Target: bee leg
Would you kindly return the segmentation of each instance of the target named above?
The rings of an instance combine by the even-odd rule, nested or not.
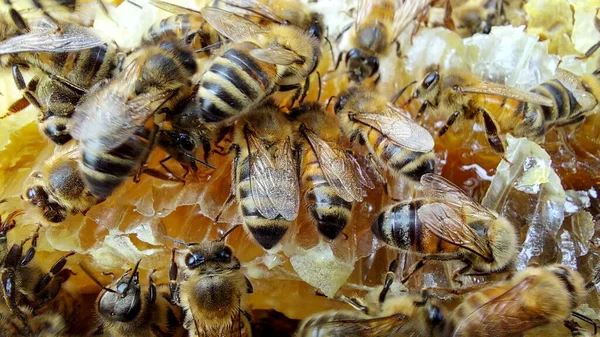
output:
[[[282,85],[277,88],[277,91],[284,92],[288,91],[295,90],[295,92],[291,100],[291,104],[289,108],[293,107],[293,106],[300,96],[300,95],[302,91],[302,86],[299,84],[294,84],[290,85]]]
[[[460,114],[460,111],[455,111],[448,119],[443,127],[439,130],[438,135],[438,137],[440,137],[444,135],[448,130],[456,121]]]
[[[484,126],[486,131],[486,135],[489,143],[495,152],[499,153],[504,153],[505,149],[501,139],[499,138],[498,133],[498,126],[496,122],[489,114],[486,110],[480,107],[479,110],[481,112],[484,122]]]
[[[354,23],[355,22],[352,22],[348,24],[341,29],[340,34],[339,32],[335,39],[336,42],[340,42],[339,41],[344,33],[345,33],[351,28]]]
[[[419,109],[415,118],[416,121],[420,120],[427,109],[431,104],[428,100],[425,100],[421,105]],[[451,122],[454,123],[454,121]],[[446,132],[445,130],[444,133]],[[410,99],[409,100],[410,102]]]
[[[185,183],[185,180],[175,175],[169,170],[168,174],[163,173],[156,169],[148,168],[147,167],[142,169],[142,174],[146,174],[155,178],[162,180],[169,181],[173,181]],[[138,181],[139,183],[139,177],[138,179],[137,183]]]
[[[159,126],[155,124],[149,134],[147,138],[148,140],[148,144],[144,152],[140,157],[141,157],[140,163],[134,175],[133,180],[136,184],[139,182],[143,173],[145,173],[146,165],[148,158],[152,150],[155,146],[158,139],[157,134],[158,136]],[[147,174],[152,175],[151,172]]]
[[[585,56],[577,57],[576,58],[576,59],[581,60],[585,60],[595,53],[600,47],[600,41],[598,41],[598,42],[588,49],[584,55]]]
[[[235,157],[233,158],[231,170],[231,179],[232,183],[231,184],[229,196],[223,204],[218,214],[215,219],[215,222],[218,222],[224,210],[228,208],[231,203],[235,200],[236,194],[236,188],[235,183],[237,175],[237,164],[239,159],[240,151],[240,146],[234,143],[229,147],[228,153],[232,151],[236,151]]]
[[[379,295],[379,302],[382,303],[384,302],[387,294],[395,278],[396,274],[395,274],[398,267],[398,259],[394,259],[390,264],[388,271],[386,275],[383,287]]]
[[[45,274],[35,286],[35,293],[39,293],[49,284],[52,279],[62,271],[67,262],[67,258],[75,254],[75,252],[69,252],[69,253],[60,258],[54,263],[49,272]]]
[[[598,330],[597,324],[590,318],[584,315],[577,312],[572,312],[572,315],[577,318],[587,323],[592,325],[594,328],[594,336],[597,334]]]
[[[401,50],[401,46],[399,41],[395,41],[396,47],[396,55],[397,57],[401,57],[402,55]]]
[[[27,336],[33,336],[33,332],[30,327],[28,321],[27,315],[19,307],[17,301],[16,295],[17,291],[16,278],[13,268],[4,268],[0,273],[0,277],[2,281],[2,296],[7,306],[11,313],[15,315],[23,324],[23,328],[25,331]]]
[[[472,266],[471,261],[464,259],[462,259],[463,263],[465,263],[465,266],[455,271],[452,276],[451,281],[451,282],[456,283],[462,288],[463,284],[462,280],[459,280],[459,277],[465,276],[469,274],[466,272],[472,272]]]
[[[148,276],[149,286],[149,301],[151,304],[155,303],[157,294],[156,285],[155,287],[154,281],[152,277],[153,275],[156,271],[154,268],[149,274]]]
[[[37,240],[39,236],[39,231],[41,227],[42,226],[38,226],[38,227],[34,233],[31,238],[31,243],[30,247],[23,256],[20,261],[20,266],[25,266],[30,263],[33,259],[35,255],[37,246]]]
[[[328,71],[328,73],[333,72],[337,70],[341,62],[343,57],[346,53],[345,51],[341,51],[338,55],[338,57],[335,63],[335,67],[333,69]]]
[[[172,156],[168,156],[159,161],[160,166],[172,177],[185,184],[185,177],[188,173],[188,171],[186,168],[186,172],[182,178],[178,177],[172,170],[167,167],[165,163],[171,159],[172,159]]]
[[[401,281],[402,284],[404,284],[419,270],[425,266],[426,259],[421,259],[415,263],[408,269],[408,273]]]
[[[247,288],[247,293],[250,294],[254,293],[253,286],[250,280],[246,277],[245,276],[245,280]]]
[[[12,268],[16,268],[20,261],[22,256],[22,247],[21,245],[13,244],[12,246],[6,255],[5,259],[4,260],[4,266],[7,267]]]
[[[172,248],[172,254],[171,261],[169,267],[169,282],[170,300],[171,304],[175,305],[179,305],[179,289],[177,281],[178,275],[178,268],[175,259],[176,248]]]
[[[11,19],[16,26],[21,30],[28,32],[31,30],[19,12],[12,7],[12,2],[9,0],[5,0],[4,3],[6,4],[10,7],[9,12]]]

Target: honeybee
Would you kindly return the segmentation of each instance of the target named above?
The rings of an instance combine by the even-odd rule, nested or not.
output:
[[[182,314],[181,309],[172,304],[169,289],[167,284],[156,286],[152,278],[153,270],[148,277],[148,288],[145,292],[140,285],[138,268],[141,261],[138,261],[133,269],[128,270],[124,274],[106,287],[96,279],[83,263],[78,263],[82,269],[102,290],[96,300],[96,309],[105,333],[112,337],[122,337],[126,336],[137,337],[180,337],[186,334],[181,322]]]
[[[233,41],[225,48],[220,56],[216,57],[202,77],[193,105],[198,114],[197,118],[209,123],[221,122],[226,120],[230,121],[248,112],[275,91],[301,89],[301,84],[316,67],[320,53],[318,42],[314,37],[294,26],[288,25],[276,25],[262,26],[234,13],[213,7],[206,7],[200,11],[206,20],[222,35]]]
[[[423,174],[435,172],[435,156],[433,152],[434,142],[432,136],[423,128],[404,114],[404,112],[395,108],[376,92],[362,90],[358,87],[353,87],[341,93],[333,109],[338,117],[340,127],[345,135],[352,141],[365,145],[379,168],[385,168],[395,176],[405,176],[417,182]]]
[[[84,183],[83,176],[79,168],[79,153],[74,145],[72,147],[57,152],[45,161],[42,172],[32,172],[33,182],[24,190],[23,199],[40,208],[45,219],[51,222],[61,222],[65,220],[68,214],[84,213],[91,207],[102,200],[93,195]]]
[[[290,115],[296,122],[296,147],[299,151],[302,182],[305,190],[304,197],[308,210],[320,233],[332,240],[336,238],[350,221],[352,213],[353,202],[362,201],[364,192],[363,186],[374,188],[373,184],[362,172],[356,160],[341,147],[340,140],[342,136],[335,117],[327,114],[319,102],[305,103],[291,111]]]
[[[436,336],[435,332],[441,330],[445,324],[445,309],[437,304],[435,300],[429,298],[425,292],[421,296],[405,294],[400,294],[392,297],[386,296],[393,281],[393,273],[388,273],[385,283],[381,290],[375,288],[372,292],[379,291],[379,303],[368,305],[357,299],[340,298],[357,310],[331,310],[315,314],[304,319],[299,326],[295,336],[300,337],[333,337],[354,336],[358,337],[411,336],[417,337]]]
[[[240,270],[240,261],[232,254],[232,249],[223,242],[226,237],[236,226],[224,234],[221,238],[214,241],[187,244],[187,253],[184,260],[186,267],[178,279],[178,269],[175,259],[176,249],[173,250],[169,272],[170,278],[171,298],[183,308],[185,313],[184,326],[191,337],[238,336],[251,336],[250,320],[251,316],[246,310],[244,301],[245,295],[254,292],[251,283]]]
[[[201,50],[211,49],[215,46],[219,46],[223,41],[218,32],[205,20],[200,12],[163,1],[157,0],[151,0],[150,2],[153,6],[174,14],[158,22],[151,26],[144,36],[142,42],[145,43],[155,43],[166,38],[179,41],[184,43],[197,52]],[[208,55],[206,50],[205,54]]]
[[[389,206],[376,217],[371,228],[375,236],[393,248],[414,252],[422,255],[421,260],[411,267],[403,282],[423,266],[426,260],[461,260],[467,265],[454,273],[453,282],[460,275],[470,271],[481,275],[502,270],[514,261],[518,253],[517,232],[507,219],[492,212],[464,194],[461,189],[439,175],[425,174],[420,178],[426,198],[418,199]]]
[[[452,9],[452,18],[456,23],[456,32],[463,37],[469,37],[477,33],[489,34],[492,26],[492,15],[485,7],[480,4],[472,2],[468,2]]]
[[[509,280],[486,288],[468,295],[459,306],[452,311],[444,330],[443,336],[471,336],[492,337],[515,336],[535,327],[547,324],[561,322],[572,316],[581,317],[581,315],[572,311],[584,301],[586,294],[584,281],[579,273],[565,266],[555,264],[543,267],[530,267],[516,274]]]
[[[128,177],[132,175],[139,177],[141,170],[164,179],[172,179],[155,171],[145,169],[145,162],[154,145],[161,120],[173,114],[184,105],[192,91],[190,81],[197,68],[194,58],[187,48],[177,43],[166,40],[156,45],[145,46],[131,55],[125,69],[111,80],[100,83],[84,97],[76,109],[76,113],[71,120],[71,128],[73,137],[78,140],[82,157],[80,165],[84,181],[93,194],[100,198],[105,198]],[[153,125],[150,131],[144,127],[147,121],[154,116]]]
[[[580,122],[586,117],[597,103],[596,99],[586,91],[576,76],[562,69],[557,70],[555,78],[540,84],[526,92],[501,84],[481,81],[471,73],[455,69],[450,69],[443,73],[434,70],[427,73],[417,87],[412,97],[424,100],[421,112],[430,107],[453,112],[438,133],[441,138],[459,117],[474,119],[480,115],[483,119],[488,142],[496,152],[504,153],[504,145],[498,135],[500,130],[511,131],[516,137],[525,137],[539,141],[550,128],[563,126]]]
[[[379,65],[379,58],[387,54],[390,46],[396,41],[398,37],[416,17],[430,5],[431,0],[415,0],[411,1],[391,0],[360,0],[357,15],[354,23],[343,29],[342,34],[353,25],[355,30],[351,37],[351,43],[354,48],[345,53],[345,62],[350,80],[360,82],[378,73]],[[338,57],[336,68],[339,64],[344,53]]]
[[[2,224],[0,231],[1,254],[0,275],[2,282],[2,289],[0,297],[0,319],[8,321],[5,327],[17,336],[61,336],[66,330],[70,323],[72,324],[79,304],[69,293],[61,289],[64,282],[69,278],[72,273],[69,269],[64,268],[68,257],[74,254],[74,252],[68,253],[56,261],[50,269],[48,273],[44,273],[33,261],[35,257],[39,229],[29,238],[18,244],[13,244],[9,249],[6,237],[7,232],[15,225],[12,220],[16,213],[12,213]],[[26,241],[31,241],[30,247],[23,253],[24,245]]]
[[[234,142],[230,150],[236,151],[232,166],[232,189],[229,197],[222,208],[224,209],[236,198],[244,220],[244,227],[260,245],[266,249],[270,249],[278,243],[296,218],[299,210],[299,195],[298,168],[292,146],[292,133],[291,124],[273,102],[267,101],[247,115],[236,124],[234,132]]]

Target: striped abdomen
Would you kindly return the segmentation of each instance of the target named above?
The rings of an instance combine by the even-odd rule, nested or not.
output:
[[[82,154],[82,158],[80,166],[86,185],[93,195],[101,199],[105,199],[125,180],[134,173],[148,149],[149,144],[147,139],[136,134],[132,136],[126,141],[118,147],[107,152],[90,151],[86,149],[85,144],[80,143],[80,150]]]
[[[327,181],[314,152],[310,149],[304,152],[303,164],[304,162],[302,178],[305,189],[305,201],[310,214],[314,220],[320,233],[330,239],[335,239],[343,230],[350,221],[353,203],[346,201],[339,196]]]
[[[36,88],[36,94],[42,106],[40,121],[40,128],[46,136],[54,142],[60,145],[64,144],[72,138],[67,127],[74,110],[82,95],[81,93],[58,81],[53,80],[48,76],[42,76]]]
[[[257,47],[249,42],[235,45],[226,51],[222,56],[215,58],[209,69],[205,73],[200,83],[197,99],[198,109],[206,122],[219,122],[235,116],[239,116],[257,104],[273,91],[275,85],[276,65],[260,61],[250,56],[249,51]]]
[[[143,38],[143,42],[148,43],[154,43],[166,38],[179,40],[195,50],[197,50],[218,43],[221,39],[217,31],[212,26],[207,23],[201,15],[197,14],[178,14],[167,17],[151,26]]]
[[[403,250],[408,250],[423,254],[430,254],[451,253],[457,250],[458,246],[449,244],[425,229],[418,217],[417,212],[420,207],[426,202],[422,199],[415,199],[408,202],[403,202],[386,207],[375,219],[371,226],[371,230],[378,239],[391,246]]]
[[[523,121],[516,126],[515,136],[524,136],[539,137],[543,136],[548,129],[555,125],[568,124],[580,121],[584,118],[583,111],[581,107],[569,89],[568,89],[558,80],[554,79],[543,83],[532,89],[531,92],[550,98],[553,102],[553,106],[544,106],[532,104],[527,104],[527,108],[523,110]]]
[[[366,136],[367,141],[370,145],[377,159],[383,164],[395,175],[402,175],[415,181],[419,181],[422,175],[435,172],[435,155],[432,151],[423,153],[419,152],[410,151],[399,146],[389,140],[377,130],[369,127]]]
[[[237,168],[237,191],[236,195],[240,209],[244,218],[244,224],[246,228],[252,235],[257,242],[266,249],[269,249],[276,245],[286,233],[292,222],[286,220],[280,215],[273,219],[267,219],[262,216],[256,207],[254,199],[261,196],[252,195],[250,183],[250,177],[248,156],[240,156]],[[264,199],[268,196],[262,196]]]
[[[110,77],[117,66],[118,60],[116,47],[103,45],[98,47],[71,53],[44,53],[28,54],[22,57],[29,64],[38,67],[47,74],[64,78],[77,87],[83,89],[88,89],[94,84],[102,80]]]

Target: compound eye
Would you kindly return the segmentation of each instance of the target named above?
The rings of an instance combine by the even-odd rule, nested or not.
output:
[[[444,319],[442,311],[439,307],[435,306],[431,306],[429,310],[428,311],[428,316],[429,320],[433,325],[437,325],[441,323]]]
[[[360,49],[354,48],[349,51],[348,52],[346,56],[346,62],[351,59],[361,58],[362,57],[362,53]]]
[[[185,134],[179,134],[178,138],[178,142],[182,149],[186,151],[193,151],[195,148],[195,144],[194,142],[189,135]]]
[[[369,56],[366,61],[366,64],[370,66],[371,68],[371,75],[376,74],[379,68],[379,63],[378,58],[373,56]]]
[[[205,258],[199,253],[198,252],[194,253],[190,253],[186,256],[185,260],[186,266],[187,266],[191,269],[195,268],[201,265],[205,262]]]
[[[436,72],[429,72],[425,77],[423,81],[423,87],[425,87],[427,89],[434,85],[438,81],[439,77],[439,74]]]
[[[228,247],[226,246],[216,254],[216,258],[220,261],[224,262],[228,262],[231,260],[232,254],[232,250]]]

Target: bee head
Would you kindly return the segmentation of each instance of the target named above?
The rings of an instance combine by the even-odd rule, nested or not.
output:
[[[51,222],[55,222],[55,223],[64,221],[66,219],[67,213],[66,209],[62,206],[55,202],[50,201],[50,198],[45,188],[41,185],[33,185],[25,190],[22,198],[35,206],[40,208],[42,212],[45,219]]]
[[[234,256],[230,247],[221,242],[215,242],[213,241],[189,247],[189,252],[185,257],[185,264],[190,270],[197,269],[201,271],[219,271],[231,269],[239,269],[240,265],[239,260]]]
[[[103,292],[98,302],[98,311],[101,316],[108,320],[124,322],[132,321],[137,317],[141,310],[142,306],[141,294],[139,280],[139,274],[137,270],[139,261],[131,275],[127,272],[122,276],[110,287]]]
[[[360,82],[372,76],[378,72],[379,65],[379,61],[377,57],[370,55],[364,54],[361,50],[357,48],[352,48],[346,55],[345,61],[348,69],[350,80]]]
[[[323,16],[320,14],[315,12],[311,12],[311,24],[307,31],[308,34],[314,37],[320,42],[323,38],[324,27],[323,22]]]

